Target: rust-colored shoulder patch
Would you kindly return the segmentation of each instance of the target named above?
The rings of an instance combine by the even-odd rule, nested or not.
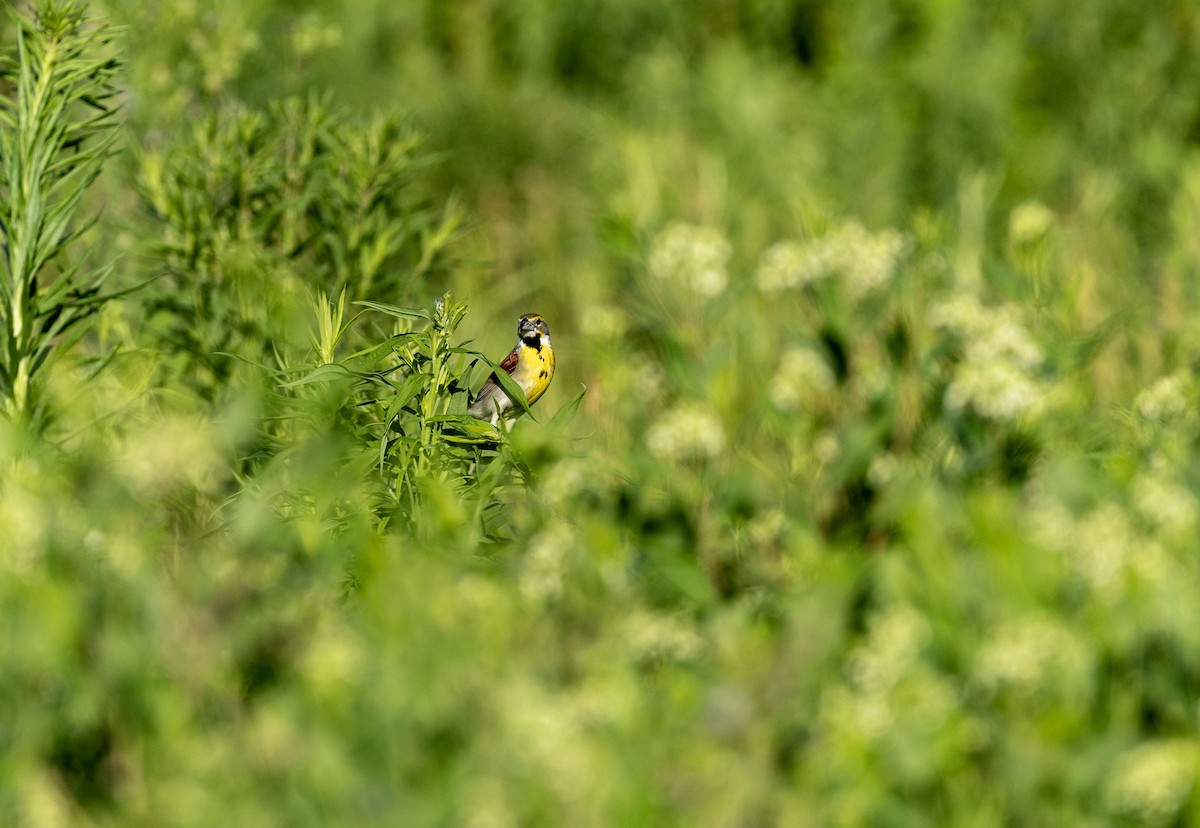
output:
[[[503,370],[511,375],[514,371],[518,363],[519,357],[519,350],[520,346],[518,345],[509,353],[501,363],[500,366]]]

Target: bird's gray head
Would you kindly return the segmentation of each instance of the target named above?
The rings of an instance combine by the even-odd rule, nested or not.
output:
[[[518,334],[521,339],[531,346],[550,343],[550,336],[547,323],[540,314],[529,313],[521,316],[518,325]]]

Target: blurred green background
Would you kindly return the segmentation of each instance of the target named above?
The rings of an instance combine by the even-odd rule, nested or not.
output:
[[[88,13],[120,27],[122,142],[88,196],[92,258],[115,261],[114,285],[138,289],[106,304],[95,328],[46,378],[44,427],[0,426],[0,825],[705,825],[1187,825],[1200,823],[1200,559],[1197,555],[1200,325],[1200,8],[1193,4],[812,0],[94,1]],[[553,387],[480,474],[430,413],[487,373],[461,359],[437,374],[438,331],[500,359],[522,311],[548,318],[559,363]],[[394,359],[428,381],[405,406],[366,369],[330,380],[329,363],[354,368],[392,333],[433,332]],[[469,310],[455,330],[369,313],[334,337],[337,297],[429,310],[445,293]]]

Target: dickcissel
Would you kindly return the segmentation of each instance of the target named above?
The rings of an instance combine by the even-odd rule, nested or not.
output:
[[[540,314],[529,313],[520,317],[518,325],[518,343],[499,366],[507,372],[524,392],[527,403],[531,406],[543,395],[553,378],[555,367],[555,358],[547,323]],[[514,402],[504,390],[493,373],[484,384],[468,410],[471,415],[479,419],[490,420],[493,425],[514,408]]]

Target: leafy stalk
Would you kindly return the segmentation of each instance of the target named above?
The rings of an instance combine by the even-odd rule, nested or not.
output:
[[[114,78],[120,63],[111,55],[112,28],[86,18],[80,5],[59,0],[37,3],[35,18],[13,15],[17,28],[17,49],[0,63],[0,80],[6,92],[0,99],[0,232],[4,233],[0,279],[0,405],[10,419],[28,419],[36,411],[37,381],[50,359],[65,348],[64,337],[82,333],[82,324],[95,314],[106,299],[99,290],[110,268],[89,266],[84,256],[67,252],[93,224],[95,219],[77,220],[81,200],[112,152],[117,133]]]

